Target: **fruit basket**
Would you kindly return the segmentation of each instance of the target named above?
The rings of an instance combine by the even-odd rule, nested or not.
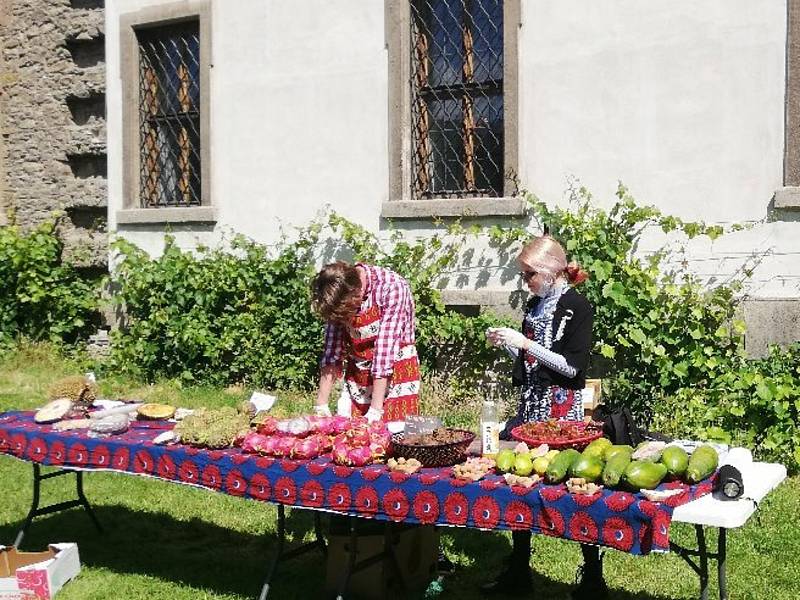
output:
[[[603,424],[599,422],[569,421],[559,421],[551,420],[549,421],[525,423],[512,429],[511,435],[515,440],[523,442],[532,447],[547,444],[550,449],[559,449],[573,448],[577,450],[582,450],[591,442],[603,436]]]
[[[463,461],[467,449],[476,436],[473,432],[461,429],[441,428],[426,436],[414,435],[408,437],[401,433],[392,435],[392,452],[394,456],[417,460],[425,467],[442,467],[451,466]],[[449,441],[438,441],[437,437],[441,440],[445,438]]]

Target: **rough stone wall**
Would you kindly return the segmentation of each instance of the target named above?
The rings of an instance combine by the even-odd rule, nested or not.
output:
[[[22,226],[31,226],[48,218],[56,211],[64,211],[60,229],[67,257],[81,266],[99,266],[107,263],[106,206],[106,161],[104,0],[0,0],[0,128],[2,135],[0,146],[0,212],[11,212],[15,221]]]

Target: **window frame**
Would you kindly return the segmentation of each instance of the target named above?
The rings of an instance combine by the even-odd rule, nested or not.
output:
[[[413,198],[411,98],[411,9],[409,0],[385,0],[385,11],[388,58],[388,108],[389,168],[388,201],[383,203],[381,216],[385,218],[422,218],[428,216],[489,216],[520,215],[524,213],[524,201],[517,197],[516,183],[504,176],[502,196],[498,198],[488,197],[473,197],[434,199],[417,199]],[[518,107],[519,103],[518,52],[518,32],[521,25],[521,0],[503,0],[503,84],[504,146],[503,153],[504,173],[518,173]]]
[[[122,94],[123,195],[122,209],[115,213],[119,224],[215,222],[216,218],[211,193],[210,149],[211,145],[210,120],[211,30],[211,10],[209,0],[200,0],[157,5],[121,15],[119,23],[120,57],[120,71]],[[136,31],[182,23],[197,20],[200,37],[199,71],[200,83],[200,205],[183,206],[143,207],[141,200],[140,179],[139,92],[139,44]]]

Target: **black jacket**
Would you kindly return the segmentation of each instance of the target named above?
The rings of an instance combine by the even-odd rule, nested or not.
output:
[[[568,364],[577,370],[575,377],[569,378],[543,365],[540,365],[541,377],[550,384],[569,389],[581,389],[585,387],[586,376],[592,344],[593,308],[587,299],[572,287],[560,297],[555,310],[552,324],[553,330],[553,341],[551,350],[564,356]],[[520,352],[516,360],[512,374],[512,381],[515,386],[523,386],[525,379],[525,370],[523,362],[523,352]],[[539,297],[532,297],[526,305],[526,314],[535,308],[540,299]],[[563,334],[557,341],[555,337],[563,321]]]

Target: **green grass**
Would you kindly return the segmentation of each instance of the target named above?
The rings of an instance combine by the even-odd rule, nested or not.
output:
[[[276,543],[275,506],[147,479],[109,473],[93,473],[86,475],[86,492],[106,532],[100,535],[81,511],[70,511],[37,519],[25,540],[25,549],[38,549],[51,541],[77,541],[83,566],[80,576],[60,591],[58,599],[246,599],[256,598]],[[729,534],[728,579],[731,600],[793,600],[800,597],[800,583],[796,574],[800,568],[800,477],[792,477],[762,503],[756,519]],[[686,600],[698,597],[698,580],[689,567],[675,554],[634,557],[610,550],[605,557],[605,573],[614,598],[625,600]],[[49,384],[62,375],[82,372],[85,365],[62,358],[45,346],[24,346],[0,358],[0,411],[32,408],[41,404]],[[476,587],[498,569],[510,546],[508,534],[444,529],[441,542],[458,568],[456,574],[445,581],[442,598],[479,599]],[[250,391],[237,389],[184,388],[172,381],[149,385],[120,378],[101,380],[104,394],[173,402],[183,406],[238,404]],[[533,563],[541,598],[568,599],[580,553],[577,544],[535,536]],[[30,465],[9,457],[0,457],[0,543],[11,543],[30,505]],[[281,565],[270,598],[322,598],[326,565],[318,554],[310,553]],[[287,521],[292,541],[307,539],[312,517],[305,511],[292,511]],[[44,500],[50,502],[70,497],[71,476],[43,482]],[[311,399],[304,394],[279,393],[279,411],[286,413],[299,412]],[[672,538],[686,546],[693,541],[693,528],[677,524],[672,527]]]

